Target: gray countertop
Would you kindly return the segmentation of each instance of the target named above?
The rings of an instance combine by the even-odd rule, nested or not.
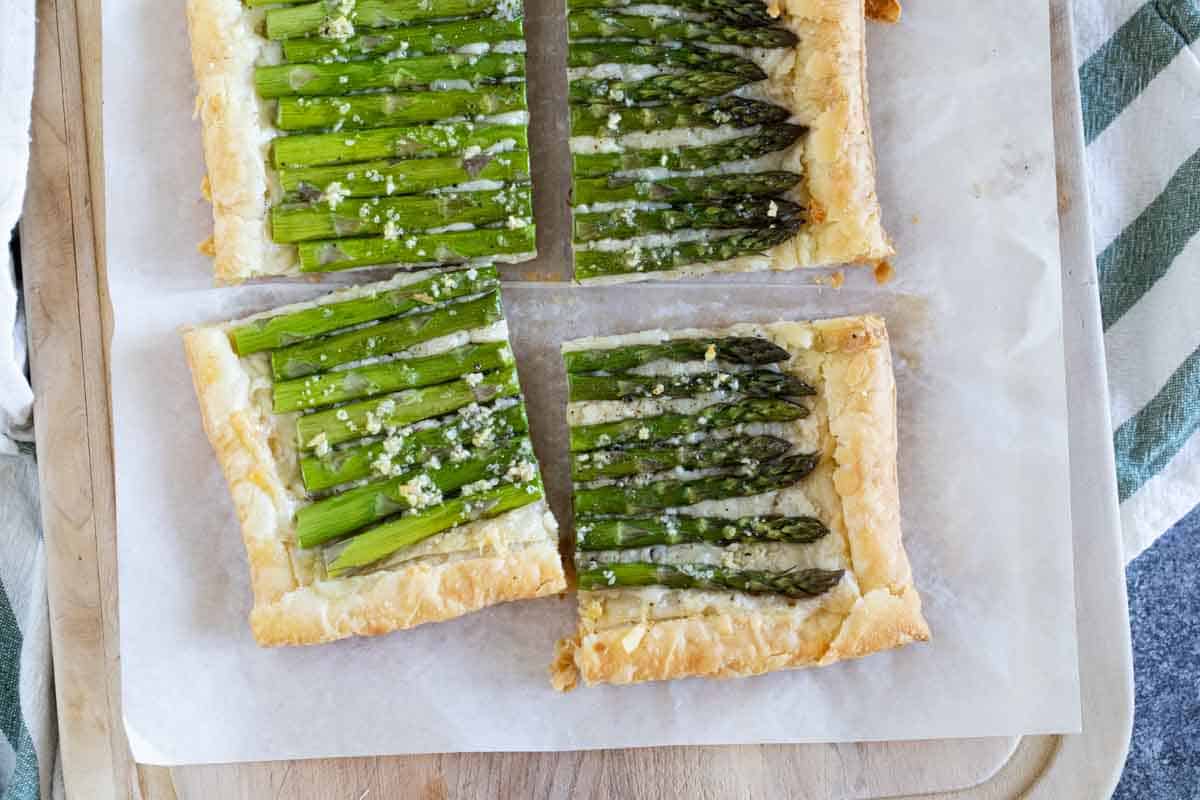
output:
[[[1200,568],[1200,507],[1195,509],[1126,568],[1133,642],[1136,692],[1133,737],[1123,774],[1113,797],[1119,800],[1193,800],[1200,797]]]

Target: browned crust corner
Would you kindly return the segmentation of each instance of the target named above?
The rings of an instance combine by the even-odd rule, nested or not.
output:
[[[873,21],[891,24],[898,23],[902,15],[901,3],[897,0],[866,0],[865,14],[867,18]]]

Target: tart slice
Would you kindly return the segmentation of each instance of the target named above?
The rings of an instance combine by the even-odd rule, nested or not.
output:
[[[576,637],[560,642],[551,682],[561,690],[578,683],[629,683],[694,676],[733,677],[834,662],[929,638],[901,537],[896,462],[895,392],[884,320],[869,316],[820,321],[738,325],[724,330],[657,331],[568,342],[565,346],[580,623]]]
[[[183,334],[205,428],[229,484],[249,559],[254,600],[249,625],[261,645],[313,644],[356,635],[373,635],[455,617],[496,603],[557,593],[565,589],[554,520],[546,505],[504,319],[494,267],[456,271],[424,271],[345,290],[236,321],[190,329]]]
[[[206,189],[213,206],[215,233],[209,245],[218,282],[233,283],[256,277],[390,265],[411,266],[525,260],[535,253],[529,173],[522,4],[513,0],[188,0],[187,11],[208,175]]]
[[[893,252],[881,224],[868,115],[863,0],[678,0],[648,5],[629,0],[568,0],[570,109],[576,280],[591,283],[673,277],[718,271],[780,270],[881,259]],[[877,15],[894,18],[900,7],[894,2],[873,9]]]

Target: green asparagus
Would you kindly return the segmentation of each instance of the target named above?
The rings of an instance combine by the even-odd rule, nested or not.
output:
[[[521,19],[498,19],[486,17],[418,25],[411,25],[396,29],[371,30],[343,41],[312,37],[288,39],[283,42],[283,56],[286,61],[295,63],[312,62],[376,55],[395,55],[400,57],[449,51],[469,45],[506,43],[517,43],[523,48],[523,28]]]
[[[372,162],[344,165],[288,169],[278,171],[280,183],[285,192],[311,200],[318,200],[328,187],[334,184],[349,197],[369,197],[414,194],[480,180],[519,183],[529,182],[530,176],[527,151],[517,150],[493,154]]]
[[[691,505],[703,501],[749,496],[787,487],[799,482],[814,469],[820,458],[819,453],[790,455],[778,460],[728,472],[724,474],[687,480],[665,479],[642,485],[632,480],[587,488],[576,488],[574,492],[574,506],[576,515],[620,514],[625,515],[648,513],[667,508]]]
[[[584,242],[608,239],[627,239],[653,232],[668,232],[684,229],[706,229],[760,228],[782,223],[786,224],[804,219],[804,209],[792,202],[777,199],[749,197],[741,200],[707,204],[686,204],[671,208],[645,211],[629,207],[614,211],[604,212],[576,213],[573,220],[575,242]]]
[[[524,76],[525,62],[523,54],[491,54],[476,56],[453,53],[392,60],[377,60],[350,62],[287,64],[256,67],[255,84],[260,97],[271,99],[292,96],[326,96],[373,89],[398,89],[430,86],[442,81],[466,81],[473,84],[485,83]]]
[[[574,180],[573,200],[576,205],[631,201],[677,203],[703,201],[764,195],[779,195],[789,190],[799,182],[800,176],[792,172],[774,171],[757,173],[737,173],[645,180],[623,177],[583,178]]]
[[[693,564],[673,566],[644,562],[631,562],[616,564],[593,564],[578,572],[578,585],[581,590],[592,591],[621,586],[665,586],[676,589],[734,590],[754,594],[778,594],[797,599],[816,597],[829,591],[840,582],[845,570],[795,569],[778,572],[751,570],[735,570],[704,564]]]
[[[753,61],[744,57],[700,47],[672,45],[665,46],[627,42],[572,43],[568,51],[568,68],[587,68],[607,64],[644,64],[667,68],[696,69],[746,75],[762,75],[762,69]]]
[[[310,548],[346,535],[386,517],[412,509],[418,509],[440,503],[444,494],[449,494],[468,485],[506,475],[510,470],[521,473],[526,481],[537,472],[530,441],[526,438],[508,443],[503,447],[480,453],[457,462],[436,460],[423,468],[385,480],[366,484],[302,507],[296,514],[296,534],[301,547]],[[521,478],[505,482],[521,482]]]
[[[532,253],[535,249],[535,229],[533,223],[513,217],[509,221],[517,223],[511,228],[485,228],[462,231],[409,235],[394,239],[384,237],[306,242],[298,245],[298,258],[303,272],[333,271],[366,266],[393,264],[408,265],[462,263],[478,258]]]
[[[579,452],[629,444],[643,444],[662,441],[681,436],[746,424],[793,421],[806,417],[809,413],[805,407],[771,399],[750,399],[735,403],[711,405],[694,414],[667,414],[571,427],[569,434],[571,452]]]
[[[731,24],[750,27],[769,25],[776,21],[767,12],[766,4],[760,0],[657,0],[656,5],[680,8],[689,11],[705,13],[718,17]],[[569,11],[593,9],[607,9],[622,8],[640,4],[640,0],[568,0]]]
[[[586,153],[572,154],[575,177],[585,177],[607,175],[623,171],[659,168],[680,171],[707,169],[729,162],[755,158],[790,147],[807,130],[800,126],[785,124],[767,125],[751,135],[728,140],[717,144],[692,147],[632,150],[616,153]]]
[[[273,351],[270,355],[273,375],[276,381],[298,378],[328,370],[340,365],[373,357],[383,356],[402,351],[420,343],[458,331],[466,331],[492,324],[504,317],[498,292],[492,291],[481,297],[427,310],[344,332],[302,342]]]
[[[618,136],[637,131],[656,131],[678,128],[712,128],[730,125],[741,128],[785,122],[791,114],[787,109],[773,104],[735,96],[731,96],[712,101],[631,108],[623,106],[602,104],[570,107],[571,131],[573,136],[593,135]]]
[[[571,466],[572,478],[577,481],[588,481],[609,477],[625,477],[643,473],[659,472],[678,467],[695,469],[767,461],[782,455],[792,447],[788,441],[774,436],[756,436],[752,437],[732,437],[698,445],[683,445],[605,450],[574,454]]]
[[[515,370],[508,369],[499,372],[486,374],[479,381],[466,379],[415,389],[300,416],[297,421],[298,440],[304,449],[314,450],[404,427],[422,420],[443,415],[474,403],[487,403],[500,398],[518,395],[519,387]]]
[[[686,99],[718,97],[745,85],[765,78],[765,73],[736,74],[723,72],[688,71],[690,72],[660,74],[636,81],[578,78],[570,82],[568,98],[571,103],[588,103],[601,102],[624,103],[658,102]]]
[[[779,516],[745,517],[736,519],[674,515],[640,517],[584,519],[577,520],[576,550],[595,551],[639,548],[651,546],[706,542],[721,545],[746,542],[808,543],[819,540],[829,533],[829,529],[815,517],[785,517]]]
[[[430,356],[386,361],[354,368],[321,373],[291,380],[277,382],[272,386],[273,410],[280,413],[317,408],[360,398],[445,382],[467,374],[493,371],[511,365],[514,359],[506,343],[494,342],[477,345],[468,345]]]
[[[492,290],[498,288],[498,276],[494,267],[489,265],[480,268],[440,273],[417,281],[371,292],[359,297],[315,306],[296,311],[263,317],[237,326],[229,333],[235,349],[241,356],[290,345],[344,328],[421,309],[464,296]]]
[[[577,280],[634,272],[649,272],[678,269],[694,264],[725,261],[744,256],[761,255],[773,247],[795,237],[800,224],[787,224],[707,241],[694,241],[671,245],[645,248],[633,248],[623,251],[582,250],[575,253],[575,276]]]
[[[568,380],[570,401],[632,400],[642,398],[671,397],[692,397],[711,392],[728,392],[749,397],[791,400],[814,394],[813,388],[796,376],[770,370],[756,370],[745,372],[715,371],[671,376],[636,375],[620,374],[611,376],[570,374]]]
[[[527,135],[525,125],[476,124],[467,122],[372,129],[343,133],[302,134],[275,138],[272,143],[273,163],[278,168],[319,166],[381,159],[448,156],[497,149],[527,149]]]
[[[502,189],[493,191],[411,196],[341,201],[335,207],[326,202],[278,205],[271,209],[272,239],[277,242],[288,243],[353,236],[388,234],[391,230],[395,237],[411,231],[424,231],[454,223],[478,225],[502,222],[510,217],[529,218],[532,214],[530,192]]]
[[[303,455],[300,461],[301,475],[308,492],[317,492],[374,475],[385,474],[395,465],[408,466],[424,463],[434,456],[441,456],[458,445],[486,449],[494,447],[513,436],[526,432],[528,427],[523,405],[518,403],[498,410],[490,406],[469,406],[435,426],[419,428],[410,432],[401,431],[396,434],[370,444],[332,450],[323,456]]]
[[[336,546],[327,558],[327,571],[330,577],[337,577],[353,570],[361,569],[447,529],[479,519],[490,518],[539,500],[544,495],[539,479],[521,484],[507,485],[494,490],[469,496],[456,498],[417,514],[401,516],[357,535]]]
[[[266,15],[266,30],[268,38],[277,40],[317,34],[325,38],[340,39],[352,34],[355,29],[392,27],[425,20],[483,16],[509,8],[510,4],[497,0],[368,0],[352,2],[345,0],[319,0],[307,4],[269,10]],[[496,13],[502,17],[515,17],[512,13]]]
[[[277,102],[276,126],[285,131],[304,131],[330,129],[345,131],[462,118],[473,118],[524,110],[526,106],[524,82],[513,82],[468,90],[445,90],[398,93],[373,93],[341,97],[283,98]]]
[[[751,336],[721,336],[723,337],[676,339],[657,344],[630,345],[613,348],[569,351],[562,356],[568,373],[581,373],[601,371],[612,372],[626,371],[660,360],[681,362],[692,361],[718,361],[737,364],[764,365],[788,361],[792,356],[787,350],[763,338]]]
[[[797,43],[797,36],[789,30],[779,27],[748,27],[712,21],[667,20],[661,17],[634,15],[589,10],[570,13],[567,19],[569,40],[623,38],[657,42],[673,42],[677,41],[771,49],[791,47]]]

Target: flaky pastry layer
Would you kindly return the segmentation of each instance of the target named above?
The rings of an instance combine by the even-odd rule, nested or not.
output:
[[[812,475],[814,499],[823,506],[830,531],[846,540],[847,574],[834,590],[813,600],[791,601],[776,596],[660,589],[624,589],[580,592],[580,627],[575,637],[560,642],[550,678],[555,687],[566,691],[579,683],[629,683],[694,676],[715,677],[747,676],[782,669],[829,664],[930,638],[901,538],[898,482],[895,390],[886,327],[881,317],[868,316],[817,321],[735,326],[724,330],[692,330],[671,332],[672,339],[727,335],[764,335],[793,354],[792,367],[810,381],[819,373],[814,413],[825,414],[828,440],[822,462]],[[665,331],[569,342],[563,350],[614,346],[666,338]]]
[[[207,194],[213,206],[214,234],[207,250],[213,255],[215,280],[222,284],[238,283],[253,277],[297,273],[295,248],[273,243],[269,234],[270,179],[266,160],[269,142],[276,131],[266,122],[266,111],[254,88],[254,68],[271,44],[255,31],[255,23],[262,13],[248,10],[240,0],[187,0],[187,14],[193,64],[197,87],[196,109],[201,120],[204,152],[208,171]]]
[[[453,618],[496,603],[560,593],[567,588],[557,547],[557,526],[543,499],[493,518],[459,526],[439,536],[465,531],[466,552],[434,553],[361,575],[328,580],[312,567],[312,556],[295,547],[293,516],[304,495],[294,471],[293,430],[278,422],[260,398],[268,396],[263,379],[247,369],[230,344],[226,326],[216,325],[188,329],[183,337],[205,429],[227,481],[240,524],[249,564],[254,601],[249,621],[256,640],[264,646],[320,643],[355,635],[373,635]]]

